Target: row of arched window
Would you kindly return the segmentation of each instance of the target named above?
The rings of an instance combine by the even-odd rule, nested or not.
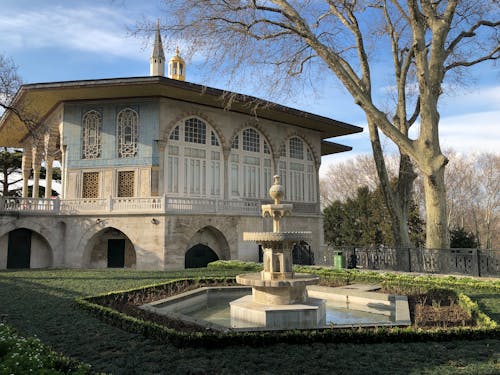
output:
[[[190,117],[175,127],[169,134],[165,158],[165,188],[167,195],[183,197],[221,197],[224,178],[223,157],[221,143],[216,133],[208,124],[196,117]],[[268,190],[272,183],[273,165],[270,146],[264,136],[254,128],[248,127],[240,131],[232,140],[228,168],[229,189],[228,194],[230,199],[252,198],[259,199],[268,199]],[[313,155],[309,147],[301,138],[294,136],[283,143],[279,151],[279,173],[286,190],[286,199],[294,201],[313,202],[317,201],[316,170]],[[125,108],[118,113],[116,122],[117,136],[117,153],[119,158],[135,157],[137,154],[139,117],[137,112],[130,108]],[[101,155],[101,139],[102,115],[97,110],[90,110],[83,115],[83,128],[82,159],[98,159]]]
[[[117,152],[119,158],[135,157],[137,155],[138,137],[138,131],[139,117],[137,112],[130,108],[125,108],[118,113],[116,126],[117,132]],[[102,116],[100,112],[95,110],[90,110],[83,115],[82,122],[82,127],[83,131],[82,138],[82,159],[96,159],[101,157],[102,148],[101,143]]]
[[[222,147],[215,131],[203,121],[197,118],[189,118],[174,128],[169,135],[165,158],[166,165],[165,182],[167,195],[183,197],[209,197],[220,198],[224,179]],[[273,164],[270,146],[264,136],[254,128],[249,127],[241,130],[232,140],[228,168],[229,199],[253,198],[258,199],[268,199],[268,190],[272,183]],[[309,202],[317,202],[316,170],[313,155],[309,147],[301,138],[295,136],[288,139],[281,147],[279,161],[279,173],[282,177],[282,184],[286,187],[286,200]]]

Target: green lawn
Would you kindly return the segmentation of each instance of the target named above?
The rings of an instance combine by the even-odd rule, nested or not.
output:
[[[160,282],[176,277],[222,275],[221,271],[211,271],[204,269],[195,271],[169,272],[150,272],[115,270],[90,271],[84,270],[0,271],[0,315],[6,315],[6,322],[16,328],[25,336],[36,336],[56,351],[90,364],[95,371],[119,374],[146,374],[150,373],[189,374],[351,374],[500,374],[500,343],[494,340],[360,345],[342,344],[277,345],[264,348],[246,347],[242,346],[222,349],[179,348],[123,331],[105,324],[77,308],[73,303],[74,298],[116,290],[122,290]],[[483,291],[467,293],[477,301],[489,316],[500,323],[500,295]]]

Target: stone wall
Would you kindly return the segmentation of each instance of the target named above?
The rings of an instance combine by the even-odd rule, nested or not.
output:
[[[103,268],[107,266],[106,260],[107,240],[115,238],[126,239],[125,258],[125,267],[146,270],[183,269],[186,250],[199,243],[209,246],[220,259],[235,259],[251,261],[258,261],[258,247],[256,243],[243,241],[243,232],[259,232],[271,230],[270,220],[255,216],[201,214],[193,215],[182,214],[176,215],[157,214],[115,215],[30,215],[24,214],[18,217],[14,216],[0,216],[0,269],[5,269],[7,264],[8,240],[9,232],[18,228],[25,228],[32,231],[31,268],[59,267],[64,268]],[[321,218],[313,216],[291,217],[284,218],[285,230],[304,231],[312,231],[313,235],[310,244],[315,252],[321,244]]]

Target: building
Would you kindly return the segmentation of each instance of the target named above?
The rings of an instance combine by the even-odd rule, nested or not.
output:
[[[23,85],[12,102],[24,118],[24,122],[10,110],[0,119],[0,146],[23,147],[23,198],[0,198],[0,268],[41,267],[128,267],[140,269],[167,269],[202,266],[215,259],[258,260],[258,245],[242,241],[242,232],[271,230],[271,223],[260,218],[260,204],[269,201],[267,193],[274,174],[280,174],[287,193],[286,200],[294,205],[294,215],[284,223],[295,230],[308,230],[314,232],[311,244],[300,244],[302,248],[317,251],[322,245],[322,221],[319,201],[318,172],[322,155],[347,151],[352,148],[324,140],[361,131],[358,127],[251,97],[185,82],[186,65],[178,53],[168,63],[168,78],[164,77],[165,59],[158,27],[150,63],[150,76],[140,77],[45,83]],[[62,195],[50,198],[53,162],[59,162],[62,172]],[[28,179],[33,176],[33,193],[39,192],[41,164],[46,165],[46,198],[28,197]]]

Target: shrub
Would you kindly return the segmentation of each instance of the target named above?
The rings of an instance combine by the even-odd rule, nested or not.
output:
[[[207,265],[207,268],[213,270],[225,270],[246,271],[260,272],[263,268],[262,264],[257,263],[253,262],[246,262],[234,260],[217,260],[219,261],[212,262]]]
[[[27,373],[46,374],[91,374],[90,366],[86,365],[74,360],[70,359],[52,351],[44,345],[36,338],[31,337],[27,338],[21,336],[12,328],[0,322],[0,374],[23,374]]]

